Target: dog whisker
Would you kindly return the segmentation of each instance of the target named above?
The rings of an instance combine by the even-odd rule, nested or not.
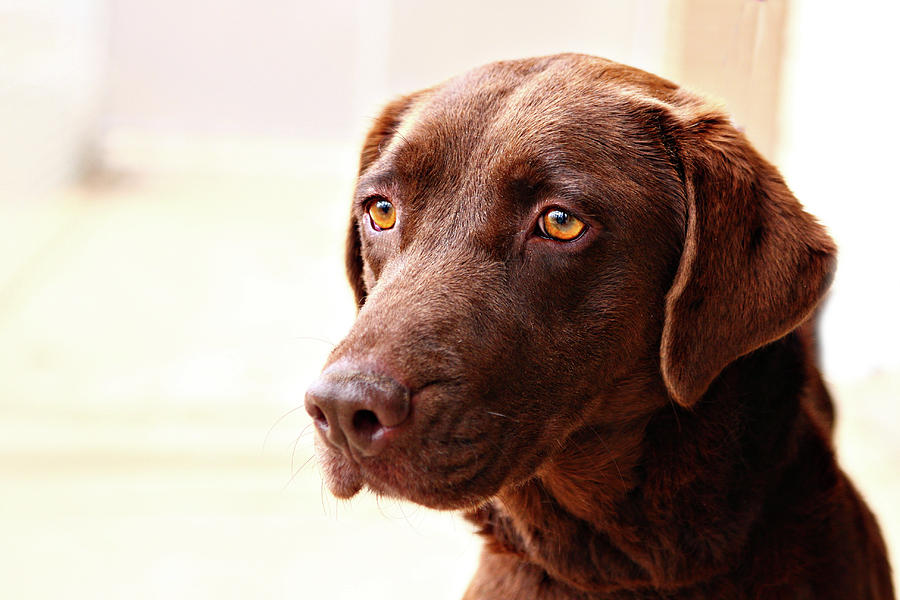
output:
[[[290,415],[305,407],[301,405],[289,410],[277,418],[268,430],[264,438],[262,446],[262,450],[264,451],[266,447],[269,438],[272,432],[277,425],[283,420]]]
[[[313,336],[295,336],[290,338],[291,340],[300,341],[313,341],[320,342],[327,345],[332,348],[336,347],[337,343],[326,339]]]
[[[292,475],[284,485],[281,491],[285,491],[289,487],[296,477],[306,466],[310,464],[315,457],[313,453],[307,460],[302,463],[299,468],[292,472]]]
[[[514,422],[520,422],[516,419],[507,415],[498,412],[490,411],[486,411],[489,415],[505,418],[510,420]]]

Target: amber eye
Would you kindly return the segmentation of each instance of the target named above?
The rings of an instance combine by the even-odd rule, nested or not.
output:
[[[392,228],[396,221],[396,211],[393,204],[385,198],[379,196],[370,200],[367,206],[367,212],[371,220],[372,227],[377,231],[386,230]]]
[[[571,241],[579,237],[586,228],[586,224],[566,211],[558,208],[553,208],[543,213],[540,218],[538,226],[542,235],[549,238],[560,241]]]

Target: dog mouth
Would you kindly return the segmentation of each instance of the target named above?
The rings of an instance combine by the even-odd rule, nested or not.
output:
[[[342,499],[352,498],[365,488],[378,495],[406,500],[440,510],[466,509],[480,504],[492,497],[508,482],[520,476],[524,465],[532,463],[536,452],[533,441],[539,439],[541,428],[537,419],[524,422],[496,410],[508,398],[475,382],[445,377],[417,386],[409,398],[408,416],[404,419],[389,421],[373,414],[371,435],[357,421],[369,413],[364,410],[347,411],[342,418],[334,419],[334,409],[327,420],[317,407],[327,401],[328,387],[313,390],[313,398],[317,401],[309,412],[316,425],[316,452],[326,486],[333,495]],[[391,400],[377,395],[390,386],[372,386],[367,376],[361,388],[381,402]],[[371,401],[367,406],[379,411],[383,405]],[[336,379],[333,369],[327,376]]]
[[[345,458],[342,454],[330,448],[321,448],[325,444],[317,440],[317,458],[324,471],[325,484],[330,492],[336,497],[342,499],[350,499],[362,490],[365,484],[363,476],[358,464]]]
[[[333,495],[342,499],[350,499],[365,488],[378,495],[403,499],[433,508],[444,510],[467,508],[477,505],[497,492],[502,482],[502,469],[494,456],[468,437],[435,438],[420,439],[416,447],[403,446],[391,448],[389,452],[373,457],[357,456],[335,447],[319,436],[316,443],[319,463],[322,467],[326,486]]]

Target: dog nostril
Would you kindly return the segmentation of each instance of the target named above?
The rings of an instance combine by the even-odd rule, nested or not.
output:
[[[373,411],[367,410],[359,410],[353,415],[352,424],[354,431],[363,436],[370,439],[374,438],[383,427],[377,416]]]
[[[377,455],[389,445],[393,438],[400,437],[399,429],[410,414],[410,393],[408,389],[387,376],[375,373],[334,371],[325,373],[307,391],[304,404],[318,435],[332,446],[351,458],[370,457]]]
[[[323,411],[317,406],[313,407],[313,412],[312,417],[314,421],[319,428],[324,431],[328,430],[329,426],[328,420]]]

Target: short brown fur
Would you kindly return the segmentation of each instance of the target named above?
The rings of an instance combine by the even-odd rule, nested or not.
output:
[[[462,510],[486,539],[481,563],[465,599],[729,599],[733,598],[890,599],[893,593],[886,551],[874,518],[835,461],[831,443],[832,407],[816,365],[813,314],[833,278],[836,248],[823,228],[802,209],[773,167],[758,154],[718,108],[662,79],[610,61],[581,55],[561,55],[488,65],[388,105],[364,142],[348,241],[347,267],[360,309],[357,322],[329,359],[329,369],[341,365],[384,374],[410,392],[410,415],[379,454],[363,457],[342,451],[320,436],[318,444],[328,486],[338,497],[350,497],[363,487],[435,508]],[[535,218],[549,206],[565,207],[588,224],[585,234],[566,244],[535,235]],[[397,226],[381,232],[372,229],[364,210],[372,197],[387,198],[397,207]]]

